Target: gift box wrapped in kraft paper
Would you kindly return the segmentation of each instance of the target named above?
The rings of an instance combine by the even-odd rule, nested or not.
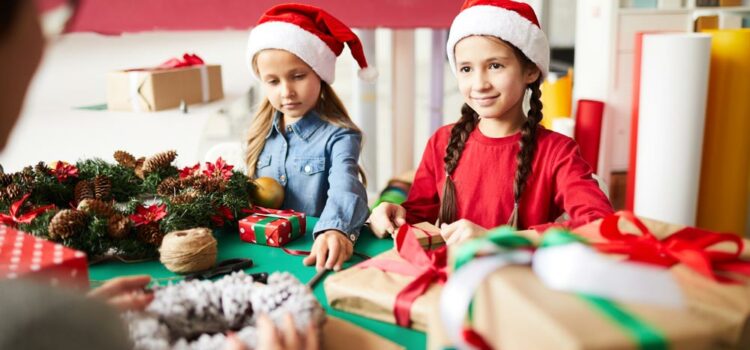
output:
[[[743,241],[733,234],[721,234],[646,220],[644,224],[630,213],[619,213],[613,216],[570,232],[558,229],[546,231],[538,246],[507,228],[493,230],[485,239],[470,241],[451,251],[450,266],[455,268],[443,289],[440,305],[431,310],[428,332],[428,349],[438,349],[453,346],[460,348],[545,349],[750,349],[750,327],[747,321],[750,310],[750,269]]]
[[[424,331],[427,325],[428,311],[437,303],[441,286],[446,280],[447,251],[445,246],[432,250],[425,250],[414,236],[415,228],[409,225],[402,225],[394,238],[396,247],[350,268],[332,275],[325,280],[324,287],[329,304],[336,309],[395,324]]]
[[[441,246],[445,245],[445,241],[440,233],[440,229],[434,225],[427,222],[422,222],[414,225],[411,231],[421,246],[426,249],[434,249]]]
[[[185,54],[182,60],[172,59],[156,67],[136,69],[132,69],[110,72],[107,77],[107,105],[109,110],[124,111],[148,112],[180,107],[181,103],[189,104],[205,103],[223,98],[221,67],[217,65],[206,65],[199,56]]]

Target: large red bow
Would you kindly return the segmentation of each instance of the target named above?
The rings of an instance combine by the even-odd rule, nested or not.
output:
[[[35,208],[22,215],[19,212],[24,203],[30,195],[30,193],[25,195],[20,199],[12,204],[9,210],[9,214],[4,213],[0,213],[0,222],[11,227],[15,227],[19,224],[24,223],[29,223],[34,220],[37,216],[46,211],[56,207],[52,204]]]
[[[680,263],[684,264],[693,270],[715,281],[722,282],[737,282],[736,280],[716,274],[720,272],[738,273],[750,276],[750,262],[744,261],[739,258],[744,246],[742,239],[735,234],[713,232],[692,227],[687,227],[661,240],[654,236],[652,232],[631,212],[622,211],[604,218],[600,225],[599,232],[589,232],[580,228],[575,231],[587,236],[600,236],[608,241],[591,245],[604,253],[623,254],[630,260],[667,267]],[[620,218],[627,220],[634,224],[640,232],[640,234],[622,232],[618,226]],[[722,243],[728,243],[732,245],[731,252],[712,250],[708,249]]]
[[[420,245],[412,230],[418,229],[409,225],[401,225],[395,238],[397,251],[400,257],[407,262],[385,259],[371,259],[354,266],[359,268],[372,267],[384,271],[397,273],[403,275],[416,276],[416,278],[398,293],[394,307],[394,315],[398,326],[409,327],[411,323],[410,312],[412,305],[417,298],[425,293],[432,283],[444,284],[447,279],[446,267],[447,263],[447,248],[444,246],[434,250],[424,250]]]
[[[173,58],[165,62],[158,66],[158,68],[163,69],[176,68],[194,66],[198,65],[202,65],[205,63],[198,55],[185,53],[181,60],[177,58]]]

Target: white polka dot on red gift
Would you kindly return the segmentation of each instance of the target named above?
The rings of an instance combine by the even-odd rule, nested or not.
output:
[[[20,262],[20,257],[18,256],[13,256],[12,258],[11,256],[10,262],[16,264]]]
[[[36,265],[31,265],[31,267],[30,267],[32,271],[36,271],[40,270],[40,266],[35,264]]]
[[[56,250],[62,250],[63,248],[63,246],[59,244],[56,244],[54,248]]]
[[[77,269],[73,269],[71,272],[71,277],[76,277],[78,273],[78,270]]]
[[[53,260],[53,263],[57,265],[59,265],[64,261],[60,258],[61,259],[57,259],[57,258]]]
[[[21,250],[19,249],[15,249],[12,251],[12,255],[16,256],[20,256],[21,254]]]
[[[7,278],[11,279],[15,279],[17,276],[17,274],[12,272],[6,275]]]
[[[245,233],[245,229],[244,228],[240,228],[240,233]]]
[[[74,256],[78,258],[86,256],[85,255],[85,254],[81,252],[75,252]]]

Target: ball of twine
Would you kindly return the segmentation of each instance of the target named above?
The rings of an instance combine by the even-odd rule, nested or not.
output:
[[[175,273],[183,274],[207,270],[215,265],[217,256],[217,240],[213,237],[211,229],[205,228],[195,228],[186,230],[170,232],[165,236],[159,249],[160,255],[160,261],[164,264],[167,269]]]

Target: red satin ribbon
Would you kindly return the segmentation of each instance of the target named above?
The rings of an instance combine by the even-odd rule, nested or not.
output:
[[[203,65],[205,63],[198,55],[185,53],[182,59],[173,58],[165,62],[158,66],[159,69],[165,69],[187,67],[199,65]]]
[[[12,204],[9,210],[9,214],[0,213],[0,222],[11,227],[17,227],[18,224],[25,223],[29,223],[34,220],[37,216],[46,211],[55,208],[55,205],[51,204],[33,209],[26,213],[19,216],[19,212],[24,203],[30,195],[30,193],[25,195],[20,199]]]
[[[125,70],[126,72],[143,71],[149,71],[169,69],[188,67],[194,66],[205,65],[204,61],[198,56],[194,54],[189,54],[185,53],[182,59],[172,58],[159,65],[155,67],[142,68],[138,68]]]
[[[300,213],[290,209],[274,209],[257,206],[253,206],[252,208],[248,209],[242,209],[242,212],[248,214],[262,214],[271,215],[290,216],[294,214],[298,214]]]
[[[734,279],[716,274],[718,273],[737,273],[750,276],[750,262],[741,260],[740,255],[743,249],[743,241],[739,236],[728,233],[718,233],[691,227],[687,227],[661,240],[656,237],[648,229],[632,212],[621,211],[603,219],[598,232],[576,229],[575,231],[585,236],[594,237],[600,236],[608,241],[591,245],[604,253],[621,254],[627,255],[629,260],[667,267],[680,263],[684,264],[695,271],[717,282],[732,283],[739,283]],[[621,218],[630,221],[638,228],[640,234],[622,232],[618,227],[618,223]],[[732,245],[732,252],[718,251],[708,249],[722,243],[728,243]]]
[[[395,238],[397,251],[400,257],[406,261],[401,261],[385,259],[374,259],[368,260],[355,266],[361,268],[372,267],[383,271],[396,273],[409,276],[417,277],[397,294],[393,310],[397,325],[404,327],[409,327],[411,323],[410,314],[411,308],[415,300],[426,292],[432,283],[444,284],[447,279],[446,267],[447,263],[447,251],[445,246],[432,250],[423,249],[412,231],[413,227],[409,225],[402,225]]]

